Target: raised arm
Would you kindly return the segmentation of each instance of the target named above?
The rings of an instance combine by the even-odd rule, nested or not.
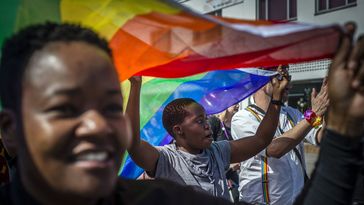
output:
[[[281,105],[274,103],[270,103],[266,114],[258,128],[256,134],[253,136],[231,141],[230,140],[231,150],[231,163],[235,163],[243,161],[250,158],[254,156],[265,148],[270,144],[276,130],[278,124]],[[281,102],[283,93],[285,89],[288,84],[288,73],[280,68],[278,70],[283,77],[283,79],[279,81],[277,78],[272,78],[271,82],[273,86],[273,91],[272,100]]]
[[[129,79],[131,85],[130,94],[126,110],[126,113],[130,118],[132,130],[132,140],[130,145],[128,149],[128,152],[135,163],[139,166],[153,175],[155,171],[157,162],[159,157],[159,153],[157,149],[145,141],[140,139],[140,93],[142,80],[140,76],[135,76]]]
[[[271,144],[267,148],[267,155],[271,157],[277,158],[281,157],[291,150],[300,143],[311,130],[313,127],[306,120],[302,120],[296,125],[291,129],[286,132],[280,136],[272,140]],[[329,103],[328,94],[328,90],[327,81],[325,77],[319,93],[317,94],[315,90],[312,91],[311,98],[312,109],[318,116],[323,117],[327,109]],[[318,142],[320,142],[323,134],[323,129],[319,128],[318,132],[316,132],[316,137]]]

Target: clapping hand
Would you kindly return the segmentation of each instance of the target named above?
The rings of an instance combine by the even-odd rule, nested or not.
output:
[[[319,93],[318,94],[314,87],[311,94],[311,101],[312,109],[317,115],[322,117],[326,112],[329,105],[328,90],[328,81],[326,76],[324,79]]]

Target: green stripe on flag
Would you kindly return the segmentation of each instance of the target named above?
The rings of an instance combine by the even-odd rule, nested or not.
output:
[[[44,21],[60,22],[60,0],[0,0],[0,44],[2,48],[4,40],[15,32],[22,28],[31,24],[46,22]]]
[[[21,0],[21,2],[17,12],[17,15],[15,25],[15,31],[16,31],[22,28],[31,24],[37,23],[41,23],[47,21],[57,22],[61,22],[60,13],[60,0]]]
[[[153,79],[143,84],[141,94],[140,118],[140,128],[143,128],[145,125],[164,103],[176,89],[177,87],[186,82],[200,79],[207,74],[206,73],[195,75],[190,77],[170,79],[158,78]]]
[[[17,9],[19,5],[20,0],[4,0],[0,1],[0,45],[2,45],[4,41],[4,39],[8,37],[13,33],[14,29],[15,21],[16,19]]]

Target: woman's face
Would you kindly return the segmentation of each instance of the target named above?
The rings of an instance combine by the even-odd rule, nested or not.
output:
[[[24,138],[24,151],[18,150],[21,176],[27,188],[39,188],[40,184],[64,196],[80,196],[88,198],[99,198],[110,194],[115,185],[123,154],[127,145],[128,133],[127,123],[122,110],[122,97],[119,82],[110,57],[102,50],[89,44],[81,42],[58,42],[48,44],[45,48],[33,54],[24,75],[22,98],[22,131]]]

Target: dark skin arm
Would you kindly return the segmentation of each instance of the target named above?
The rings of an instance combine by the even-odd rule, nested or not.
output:
[[[265,116],[259,126],[255,135],[253,136],[240,139],[232,141],[229,141],[231,146],[231,163],[235,163],[243,161],[248,159],[254,156],[268,146],[271,142],[278,124],[279,118],[280,108],[281,106],[270,103]],[[279,81],[275,78],[272,79],[273,91],[272,99],[281,101],[283,93],[285,89],[288,84],[287,73],[280,68],[278,68],[278,72],[283,75],[283,80]]]
[[[130,94],[126,110],[126,114],[130,117],[132,128],[132,140],[130,145],[128,149],[128,152],[135,163],[137,164],[145,170],[150,174],[154,176],[154,174],[159,156],[159,153],[157,149],[146,141],[140,139],[140,97],[141,85],[142,81],[141,77],[135,76],[129,79],[131,86]]]

